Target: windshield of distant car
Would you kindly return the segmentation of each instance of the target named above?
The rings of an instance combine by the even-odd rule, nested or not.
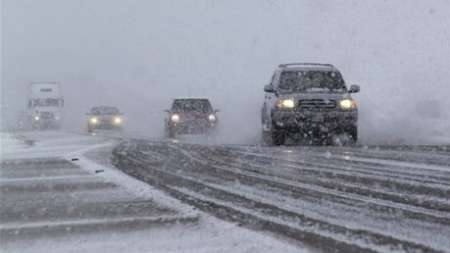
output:
[[[208,99],[197,99],[193,100],[189,99],[178,99],[180,100],[175,100],[172,106],[172,111],[177,112],[193,112],[208,113],[212,111],[212,107]]]
[[[345,84],[339,72],[333,71],[324,71],[316,70],[312,71],[308,70],[309,71],[300,70],[293,71],[285,71],[281,73],[279,88],[282,92],[327,92],[331,91],[340,92],[344,92],[346,89]]]
[[[119,110],[117,108],[111,107],[95,107],[97,108],[92,108],[91,113],[91,114],[96,115],[115,115],[119,114]]]

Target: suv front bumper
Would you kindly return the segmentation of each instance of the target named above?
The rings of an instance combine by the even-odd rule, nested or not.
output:
[[[200,134],[205,133],[212,130],[216,128],[217,124],[217,122],[210,122],[206,120],[200,120],[196,121],[192,121],[175,123],[171,122],[167,125],[167,129],[170,131],[174,131],[178,133],[195,134]]]
[[[296,111],[285,111],[277,110],[272,112],[272,119],[273,127],[277,130],[285,130],[293,132],[307,132],[313,130],[317,130],[323,132],[336,132],[349,130],[357,127],[358,114],[357,110],[345,111],[324,111],[320,112],[314,111],[306,111],[302,112]]]
[[[107,130],[122,129],[122,124],[106,123],[98,123],[96,124],[88,123],[88,129],[91,130],[98,129],[103,130]]]

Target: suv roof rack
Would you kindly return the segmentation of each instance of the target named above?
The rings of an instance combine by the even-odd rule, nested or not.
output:
[[[314,63],[286,63],[284,64],[279,64],[278,68],[282,68],[290,66],[318,66],[335,67],[331,64]]]

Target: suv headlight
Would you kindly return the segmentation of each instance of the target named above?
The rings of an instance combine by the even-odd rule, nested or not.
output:
[[[211,122],[215,122],[216,120],[216,116],[214,114],[210,114],[208,117],[208,120]]]
[[[177,114],[173,114],[170,119],[171,119],[172,122],[177,123],[180,121],[180,116]]]
[[[295,107],[295,103],[293,99],[279,99],[277,103],[277,107],[283,109],[290,109]]]
[[[92,117],[91,119],[90,117],[90,123],[95,124],[99,123],[98,122],[98,119],[96,117]]]
[[[117,124],[118,125],[122,123],[123,121],[121,117],[115,117],[114,120],[114,124]]]
[[[350,99],[344,99],[339,102],[340,108],[345,110],[354,109],[356,108],[356,104],[354,100]]]
[[[34,120],[37,121],[41,120],[40,119],[40,117],[38,116],[34,116]]]

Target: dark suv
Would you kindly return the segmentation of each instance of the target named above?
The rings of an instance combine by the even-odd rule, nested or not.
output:
[[[165,110],[168,114],[165,121],[166,128],[166,132],[170,138],[174,138],[178,134],[184,133],[195,134],[209,133],[216,128],[218,121],[217,115],[218,110],[213,109],[209,100],[205,98],[181,98],[179,99],[174,99],[170,110]]]
[[[334,136],[346,136],[349,143],[355,143],[358,137],[357,125],[358,115],[357,106],[350,94],[359,92],[359,85],[353,85],[348,89],[338,69],[330,64],[303,63],[280,64],[275,71],[269,84],[264,87],[265,99],[262,111],[262,118],[263,138],[268,143],[276,145],[282,145],[288,136],[295,134],[303,138],[308,137],[313,140],[318,140],[322,143],[331,143]]]

